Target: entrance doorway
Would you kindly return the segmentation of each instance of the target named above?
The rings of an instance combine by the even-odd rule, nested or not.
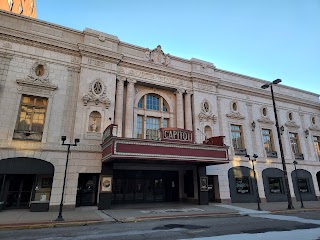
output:
[[[179,200],[179,190],[178,171],[142,171],[136,170],[132,171],[126,170],[114,170],[113,175],[114,182],[113,186],[112,195],[112,202],[115,203],[155,202],[173,202]]]
[[[77,207],[82,206],[93,206],[97,204],[97,194],[98,188],[99,174],[81,173],[79,175],[78,182],[76,204]]]
[[[31,195],[33,190],[34,182],[35,184],[36,175],[32,174],[21,175],[21,174],[9,174],[5,176],[4,189],[3,188],[4,196],[5,208],[27,208],[29,207],[29,203],[31,199]]]

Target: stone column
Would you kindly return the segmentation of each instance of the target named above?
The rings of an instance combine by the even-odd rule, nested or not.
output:
[[[13,56],[12,54],[0,53],[0,99],[1,99],[4,89],[6,82],[8,71],[10,63],[13,58]]]
[[[183,100],[183,96],[184,90],[182,89],[177,89],[175,93],[176,95],[176,110],[177,128],[184,128],[184,117]]]
[[[185,97],[185,121],[186,125],[185,127],[186,129],[191,131],[193,130],[192,117],[191,101],[191,97],[192,91],[188,91],[187,89]]]
[[[117,79],[116,99],[115,114],[115,121],[114,121],[118,126],[118,131],[117,135],[118,137],[122,137],[122,127],[123,111],[123,107],[124,89],[124,82],[126,79],[126,78],[122,76],[118,76]]]
[[[128,83],[127,88],[126,109],[125,124],[125,137],[128,138],[132,138],[133,130],[133,114],[134,102],[135,90],[134,85],[136,82],[136,80],[131,79],[127,79]]]
[[[219,127],[218,125],[219,129],[219,134],[220,136],[224,136],[223,125],[222,115],[221,102],[221,97],[219,96],[217,96],[217,108],[218,112],[217,116],[218,114]]]

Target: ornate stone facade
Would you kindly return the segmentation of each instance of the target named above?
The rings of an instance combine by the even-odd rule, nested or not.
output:
[[[228,170],[236,166],[243,167],[251,167],[244,155],[234,156],[235,141],[239,139],[249,155],[256,153],[259,157],[256,164],[260,197],[264,199],[263,171],[271,167],[282,169],[270,91],[260,88],[266,81],[220,69],[210,63],[195,59],[180,59],[163,52],[160,45],[151,50],[121,42],[117,37],[89,29],[78,31],[36,20],[30,19],[0,11],[0,161],[9,158],[37,158],[51,163],[55,166],[50,202],[50,207],[57,207],[60,201],[66,155],[66,147],[62,146],[60,136],[66,136],[72,143],[75,138],[79,138],[80,142],[77,147],[72,147],[68,172],[65,205],[76,206],[78,178],[85,174],[101,174],[101,142],[104,129],[111,124],[118,124],[116,136],[128,138],[146,137],[147,133],[143,132],[148,116],[157,119],[159,126],[187,129],[193,131],[195,144],[202,144],[205,136],[225,136],[224,144],[230,146],[229,157],[232,163],[207,167],[207,175],[215,178],[219,186],[215,193],[218,201],[230,201]],[[289,131],[294,131],[299,138],[299,150],[305,159],[299,162],[299,168],[311,172],[315,196],[320,197],[317,178],[320,170],[320,164],[313,138],[319,136],[320,113],[319,108],[319,95],[282,85],[273,86],[277,102],[279,124],[285,128],[282,136],[285,157],[289,174],[293,169],[294,155],[289,137]],[[14,139],[14,132],[21,124],[23,105],[26,109],[30,106],[21,102],[22,96],[35,96],[48,101],[45,109],[44,120],[39,118],[34,126],[26,125],[36,131],[40,125],[41,140],[35,141]],[[279,153],[271,157],[266,149],[264,130],[268,130],[272,136],[272,151]],[[159,99],[161,106],[150,110],[145,105],[151,103],[144,100],[146,95]],[[167,170],[176,169],[182,177],[190,168],[181,169],[168,163],[163,167]],[[241,134],[236,140],[230,125],[241,126]],[[294,185],[290,173],[289,179],[291,193],[294,197]],[[288,111],[299,117],[288,120]],[[267,108],[269,113],[263,114],[261,108]],[[305,129],[309,129],[310,133],[306,138]],[[180,198],[186,197],[181,189]],[[197,188],[193,189],[196,197]]]

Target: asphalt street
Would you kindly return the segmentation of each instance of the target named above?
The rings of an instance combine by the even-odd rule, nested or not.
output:
[[[308,222],[303,222],[304,219],[315,220],[319,219],[320,211],[315,211],[311,212],[304,212],[292,214],[279,215],[267,214],[272,218],[268,218],[253,216],[244,216],[216,218],[208,217],[186,218],[124,223],[105,223],[93,225],[77,227],[65,227],[0,231],[0,240],[7,240],[19,239],[29,240],[53,240],[57,239],[62,240],[86,240],[105,239],[122,240],[133,239],[137,240],[156,239],[202,239],[204,238],[211,239],[277,239],[273,236],[279,236],[279,238],[289,237],[291,239],[300,239],[294,237],[304,236],[306,237],[301,239],[320,239],[320,224],[315,224]],[[288,220],[277,220],[277,218],[290,219]],[[259,238],[256,237],[260,234]]]

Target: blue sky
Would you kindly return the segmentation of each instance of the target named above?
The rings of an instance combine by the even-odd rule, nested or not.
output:
[[[277,78],[282,78],[282,84],[320,94],[320,0],[178,0],[164,0],[160,1],[146,0],[123,0],[119,1],[101,0],[92,1],[76,0],[37,0],[37,11],[39,19],[79,30],[90,28],[117,36],[121,41],[152,49],[160,44],[165,53],[188,59],[193,57],[214,63],[218,68],[272,81]]]

